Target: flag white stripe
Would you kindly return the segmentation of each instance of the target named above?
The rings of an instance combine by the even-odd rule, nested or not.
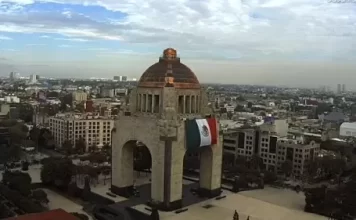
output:
[[[200,137],[200,147],[204,146],[208,146],[211,145],[211,133],[209,125],[206,119],[196,119],[196,122],[198,126]],[[204,129],[205,126],[208,130],[208,132],[207,133]]]

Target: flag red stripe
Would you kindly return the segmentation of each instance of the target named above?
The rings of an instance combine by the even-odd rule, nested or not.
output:
[[[215,118],[206,118],[207,121],[210,129],[211,135],[211,144],[217,144],[217,122]]]

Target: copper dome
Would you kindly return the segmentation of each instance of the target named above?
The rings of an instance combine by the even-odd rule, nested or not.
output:
[[[184,89],[200,89],[200,84],[196,76],[192,71],[192,70],[185,65],[181,63],[179,58],[177,56],[177,51],[171,48],[167,48],[169,49],[164,50],[162,57],[160,57],[159,61],[151,66],[144,72],[139,81],[138,86],[139,87],[160,88],[166,86],[166,81],[165,79],[168,73],[171,73],[174,79],[174,87]]]

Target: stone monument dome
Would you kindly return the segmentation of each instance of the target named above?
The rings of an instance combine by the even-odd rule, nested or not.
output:
[[[164,50],[162,56],[160,57],[158,62],[152,65],[144,72],[139,81],[138,87],[155,88],[163,88],[166,84],[165,77],[167,77],[167,72],[171,72],[172,76],[174,79],[174,87],[178,89],[201,89],[200,84],[196,76],[190,68],[180,62],[180,58],[177,56],[177,52],[174,48],[169,48]]]

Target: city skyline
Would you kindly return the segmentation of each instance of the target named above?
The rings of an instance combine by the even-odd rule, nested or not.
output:
[[[134,5],[127,0],[122,0],[118,3],[109,0],[91,3],[79,0],[10,0],[0,2],[0,75],[8,75],[10,71],[20,72],[28,75],[33,73],[41,75],[86,78],[96,76],[111,77],[115,75],[126,75],[132,78],[138,78],[149,65],[157,61],[164,48],[171,47],[176,48],[184,63],[191,67],[202,82],[285,85],[290,86],[315,86],[314,80],[319,80],[324,86],[353,81],[355,65],[351,62],[355,59],[355,39],[356,4],[350,3],[339,4],[332,1],[320,0],[313,2],[302,0],[266,0],[244,1],[232,3],[228,1],[139,1]],[[218,80],[215,74],[219,73]]]

